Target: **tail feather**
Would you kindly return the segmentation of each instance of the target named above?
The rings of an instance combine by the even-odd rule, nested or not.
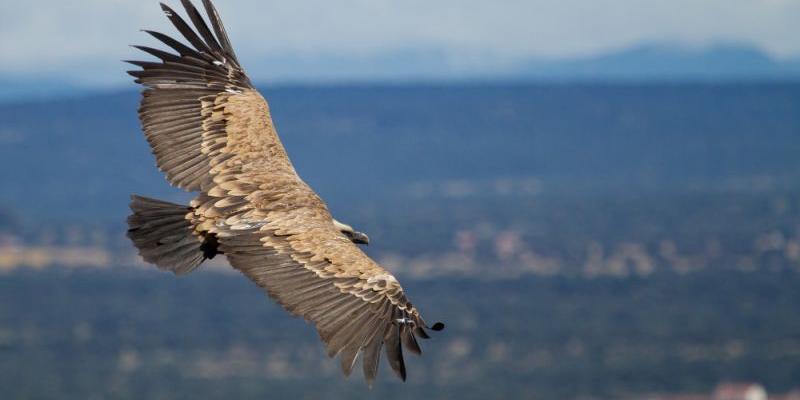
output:
[[[146,262],[153,263],[161,269],[170,271],[178,275],[189,273],[199,266],[204,260],[212,258],[217,254],[216,240],[211,236],[204,235],[195,231],[195,223],[192,219],[193,209],[190,207],[135,195],[131,199],[130,207],[133,212],[127,219],[129,227],[127,235],[138,249],[140,254]]]

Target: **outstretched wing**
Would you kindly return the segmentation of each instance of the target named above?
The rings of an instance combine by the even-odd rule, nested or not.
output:
[[[191,46],[186,45],[162,33],[145,31],[171,48],[174,53],[143,46],[133,46],[160,59],[160,61],[127,61],[142,69],[127,72],[145,87],[139,109],[139,115],[145,135],[156,158],[157,165],[165,174],[171,184],[189,191],[206,190],[212,186],[212,175],[219,169],[225,168],[225,162],[237,148],[225,148],[235,144],[226,130],[225,120],[242,126],[253,122],[259,129],[249,129],[242,133],[258,136],[248,142],[257,142],[272,156],[259,161],[274,171],[294,172],[283,147],[274,130],[266,101],[255,89],[241,67],[217,13],[209,0],[203,2],[214,32],[208,26],[200,13],[189,0],[181,0],[197,32],[172,9],[162,3],[162,10]],[[236,116],[225,115],[233,106],[238,110]]]
[[[368,257],[354,244],[336,230],[330,222],[330,216],[323,208],[307,207],[288,209],[265,206],[260,208],[246,207],[213,228],[219,239],[220,247],[232,265],[266,290],[268,294],[292,314],[301,316],[316,326],[320,337],[326,345],[329,357],[340,355],[342,372],[349,376],[358,355],[362,354],[362,365],[365,378],[371,383],[376,376],[382,346],[392,369],[405,381],[406,374],[402,347],[416,354],[422,353],[415,336],[428,338],[425,323],[414,306],[408,301],[398,281]],[[249,195],[258,202],[260,198],[281,198],[280,190],[262,190]],[[444,326],[438,322],[431,329],[439,330]]]
[[[273,127],[267,103],[254,88],[240,66],[217,14],[209,0],[203,2],[213,28],[213,34],[189,0],[182,0],[196,32],[173,10],[162,4],[162,9],[192,47],[185,45],[163,34],[148,32],[173,49],[177,54],[146,47],[136,47],[158,58],[160,62],[131,62],[143,69],[129,72],[145,87],[140,112],[142,124],[159,166],[172,184],[188,190],[201,190],[201,194],[193,203],[200,230],[214,233],[231,264],[263,288],[289,312],[303,317],[315,325],[331,356],[341,355],[342,370],[349,375],[359,354],[363,354],[364,375],[370,383],[376,375],[381,347],[385,347],[387,358],[394,371],[405,380],[402,346],[415,353],[421,353],[415,336],[427,338],[426,325],[415,308],[407,300],[397,280],[368,257],[336,228],[324,202],[297,176]],[[440,330],[444,326],[436,323],[431,329]]]

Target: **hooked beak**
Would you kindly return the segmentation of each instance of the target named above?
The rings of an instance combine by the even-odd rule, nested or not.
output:
[[[369,243],[369,237],[364,233],[356,231],[354,231],[351,239],[354,243],[368,245]]]

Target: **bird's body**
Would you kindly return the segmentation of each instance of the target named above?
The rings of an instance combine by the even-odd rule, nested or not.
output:
[[[189,0],[182,0],[194,29],[170,8],[162,4],[162,9],[192,47],[157,32],[147,32],[173,49],[177,54],[146,47],[136,47],[160,59],[156,62],[131,61],[142,69],[128,72],[145,87],[139,112],[142,127],[160,168],[174,186],[200,193],[187,207],[137,196],[133,196],[128,234],[145,260],[178,274],[189,273],[205,260],[223,252],[231,265],[267,291],[269,295],[291,313],[301,316],[315,325],[331,356],[340,355],[344,374],[349,374],[358,355],[362,353],[364,374],[369,383],[374,379],[382,346],[392,369],[405,380],[402,347],[419,354],[416,336],[426,338],[427,326],[416,309],[407,299],[398,281],[354,244],[367,237],[334,220],[323,200],[297,175],[274,128],[267,103],[251,83],[238,62],[218,15],[209,0],[203,0],[211,29]],[[434,323],[434,331],[443,327]]]

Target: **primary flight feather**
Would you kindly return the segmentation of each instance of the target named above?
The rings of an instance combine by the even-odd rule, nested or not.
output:
[[[297,175],[276,133],[267,102],[254,87],[239,63],[217,12],[209,0],[202,0],[211,27],[189,0],[181,0],[192,25],[163,3],[161,8],[189,45],[157,32],[145,31],[169,47],[172,51],[133,46],[157,58],[158,62],[128,61],[141,69],[129,72],[144,88],[138,116],[159,168],[172,185],[200,194],[187,206],[132,195],[128,235],[146,261],[177,274],[187,273],[217,254],[225,254],[231,265],[256,283],[289,312],[303,317],[315,326],[331,357],[339,355],[344,375],[349,375],[360,353],[365,379],[371,383],[376,376],[382,347],[392,369],[405,381],[406,374],[402,348],[417,354],[421,353],[416,337],[427,338],[426,329],[442,330],[441,322],[428,327],[415,307],[409,302],[396,278],[361,251],[355,243],[366,243],[367,236],[333,219],[323,200]]]

